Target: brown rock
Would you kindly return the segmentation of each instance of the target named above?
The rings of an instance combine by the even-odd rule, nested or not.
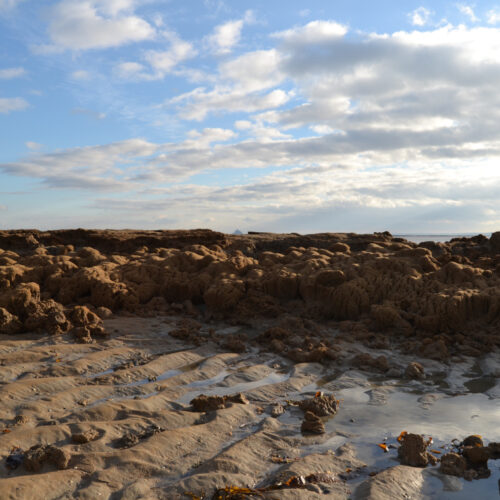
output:
[[[87,307],[83,306],[75,306],[71,314],[71,319],[76,326],[80,326],[99,325],[101,322],[101,318],[96,314],[91,311]]]
[[[24,464],[27,470],[33,472],[39,472],[45,463],[50,463],[54,465],[59,469],[66,469],[70,460],[70,454],[65,450],[49,445],[35,445],[28,450],[25,454],[24,460]]]
[[[325,433],[325,427],[323,422],[320,417],[309,411],[306,411],[304,417],[301,427],[301,432],[304,433],[321,434]]]
[[[431,453],[429,452],[427,452],[428,463],[433,466],[437,464],[439,460],[438,459],[438,458]]]
[[[462,445],[466,447],[469,446],[477,446],[481,447],[483,446],[483,442],[482,438],[478,435],[470,435],[463,440]]]
[[[271,416],[274,418],[276,418],[280,416],[285,413],[285,409],[282,405],[278,403],[273,406],[271,410]]]
[[[99,436],[99,432],[94,429],[90,429],[81,433],[76,433],[72,435],[72,441],[79,444],[83,444],[96,440]]]
[[[87,344],[92,343],[93,340],[90,333],[90,329],[87,327],[77,327],[72,330],[72,332],[76,339],[81,343],[85,343]]]
[[[405,375],[407,378],[414,379],[420,379],[424,378],[424,369],[422,365],[420,363],[416,362],[411,362],[407,367],[405,371]]]
[[[492,442],[488,444],[488,447],[490,454],[491,459],[497,460],[500,459],[500,442]]]
[[[449,356],[449,352],[447,347],[443,340],[438,340],[438,341],[428,344],[423,347],[421,351],[422,355],[429,358],[438,360],[442,361],[446,360]]]
[[[493,232],[490,238],[489,242],[493,250],[497,252],[500,252],[500,231],[496,231],[498,232]]]
[[[441,457],[440,471],[445,474],[454,476],[463,477],[467,466],[466,461],[462,456],[456,453],[447,453]]]
[[[465,446],[463,450],[463,455],[466,459],[468,464],[473,468],[487,468],[487,462],[490,457],[490,451],[488,447],[478,446]]]
[[[330,246],[330,250],[333,252],[341,252],[346,253],[350,252],[350,248],[347,244],[339,242],[336,242]]]
[[[352,365],[363,370],[369,371],[374,370],[379,371],[384,373],[389,370],[389,366],[388,361],[386,357],[382,355],[375,358],[367,353],[360,353],[353,357],[351,361]]]
[[[139,435],[135,433],[127,433],[121,437],[118,441],[117,445],[121,448],[129,448],[139,443],[140,439]]]
[[[106,319],[112,316],[113,313],[112,312],[109,308],[101,306],[97,308],[96,312],[98,316],[102,319]]]
[[[228,337],[223,344],[225,348],[230,350],[232,352],[242,353],[246,351],[246,342],[245,344],[244,339],[242,336],[234,335],[229,335]]]
[[[28,416],[24,415],[17,415],[14,419],[14,425],[24,425],[28,423],[30,419],[29,418]]]
[[[415,467],[426,467],[429,461],[427,450],[428,443],[424,440],[423,436],[416,434],[407,434],[402,437],[401,445],[398,450],[398,455],[403,465],[407,465]]]
[[[226,403],[247,404],[249,404],[249,402],[245,395],[241,393],[237,393],[232,395],[228,395],[223,397]]]
[[[22,325],[16,316],[10,313],[6,308],[0,307],[0,333],[7,334],[9,335],[19,333],[22,329]]]
[[[224,397],[220,396],[207,396],[203,394],[193,399],[190,403],[194,411],[199,412],[205,412],[214,411],[226,408]]]
[[[319,417],[335,415],[337,408],[337,401],[333,394],[329,395],[324,395],[320,393],[313,398],[303,400],[298,403],[299,408],[306,412],[310,412],[314,414]]]

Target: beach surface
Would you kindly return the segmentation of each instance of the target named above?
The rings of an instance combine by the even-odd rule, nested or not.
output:
[[[268,234],[228,235],[211,231],[99,231],[69,230],[44,232],[34,231],[0,231],[0,489],[3,498],[127,498],[132,499],[291,498],[493,498],[498,495],[500,392],[500,234],[418,244],[386,234]],[[422,464],[404,452],[405,433],[423,436]],[[439,459],[453,452],[464,462],[464,470],[455,475],[445,474]],[[472,458],[465,437],[481,434],[482,459]]]

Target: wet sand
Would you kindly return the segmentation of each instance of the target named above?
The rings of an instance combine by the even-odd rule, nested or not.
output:
[[[399,466],[394,448],[385,453],[377,444],[397,445],[396,438],[403,429],[434,436],[434,446],[442,453],[453,439],[480,432],[493,441],[500,440],[497,423],[499,415],[499,386],[490,387],[485,393],[467,390],[468,382],[489,376],[481,370],[500,370],[500,366],[491,355],[482,364],[471,358],[452,366],[423,359],[427,378],[411,381],[401,376],[411,357],[393,355],[393,377],[352,367],[348,361],[368,349],[358,344],[341,343],[345,359],[332,366],[319,363],[294,363],[276,354],[259,352],[251,345],[246,353],[223,352],[214,342],[191,348],[167,334],[178,325],[178,317],[139,318],[121,317],[106,320],[106,327],[113,332],[112,338],[96,344],[76,344],[64,337],[24,335],[3,339],[1,347],[1,420],[7,432],[0,437],[2,461],[15,446],[25,450],[39,443],[56,445],[72,456],[67,470],[59,470],[47,463],[38,474],[29,473],[22,467],[12,471],[0,468],[2,498],[190,498],[182,494],[189,491],[200,498],[223,486],[266,486],[294,476],[326,472],[336,475],[334,484],[310,485],[310,489],[271,491],[262,498],[350,498],[364,481],[374,481],[370,474]],[[470,498],[471,492],[494,493],[499,476],[497,465],[490,478],[472,483],[453,477],[455,493],[444,491],[450,481],[433,467],[425,470],[411,498],[426,498],[433,490],[437,498]],[[314,397],[318,390],[337,395],[341,403],[336,415],[325,419],[326,432],[319,437],[300,433],[303,411],[287,402]],[[209,413],[193,412],[189,402],[199,394],[226,395],[242,392],[250,403],[234,405]],[[96,430],[96,439],[84,444],[72,443],[72,435]],[[229,335],[236,327],[211,323],[203,326]],[[275,403],[283,404],[285,412],[275,419],[271,415]],[[132,446],[122,444],[124,436],[140,436]],[[155,425],[160,431],[142,439],[140,435]],[[399,488],[407,485],[405,477],[396,476]]]

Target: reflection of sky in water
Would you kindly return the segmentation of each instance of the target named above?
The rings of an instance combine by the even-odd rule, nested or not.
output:
[[[486,441],[500,441],[500,404],[498,399],[489,399],[485,394],[469,394],[457,396],[440,395],[432,404],[426,407],[420,400],[421,394],[410,394],[399,390],[386,393],[386,404],[370,404],[369,388],[361,387],[339,390],[336,394],[342,401],[339,412],[326,423],[327,432],[344,434],[335,435],[320,445],[307,447],[307,453],[337,448],[348,441],[355,446],[357,457],[368,465],[368,470],[379,470],[398,465],[396,448],[390,448],[388,454],[376,445],[387,439],[387,444],[397,446],[397,437],[402,430],[433,437],[433,443],[430,448],[446,453],[447,449],[440,446],[449,445],[453,438],[461,440],[471,434],[481,434]],[[489,466],[492,472],[490,478],[469,482],[462,479],[445,477],[442,481],[436,467],[427,467],[424,489],[425,498],[448,499],[456,500],[487,499],[498,497],[498,481],[500,477],[500,461],[490,461]],[[349,483],[353,489],[361,482],[367,478],[363,476]],[[452,488],[460,491],[446,491],[442,488]]]
[[[401,235],[403,234],[392,235],[395,237],[401,237],[418,244],[425,241],[444,242],[449,242],[452,238],[465,237],[471,237],[476,235],[476,233],[468,233],[466,234],[426,234],[409,234]],[[487,237],[491,237],[491,233],[480,233]]]

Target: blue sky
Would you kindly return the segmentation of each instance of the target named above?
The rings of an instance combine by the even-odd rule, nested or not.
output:
[[[500,6],[494,2],[332,1],[300,1],[159,0],[0,0],[0,228],[30,227],[175,228],[209,227],[217,230],[318,231],[387,231],[410,233],[490,232],[500,228],[500,20]]]

